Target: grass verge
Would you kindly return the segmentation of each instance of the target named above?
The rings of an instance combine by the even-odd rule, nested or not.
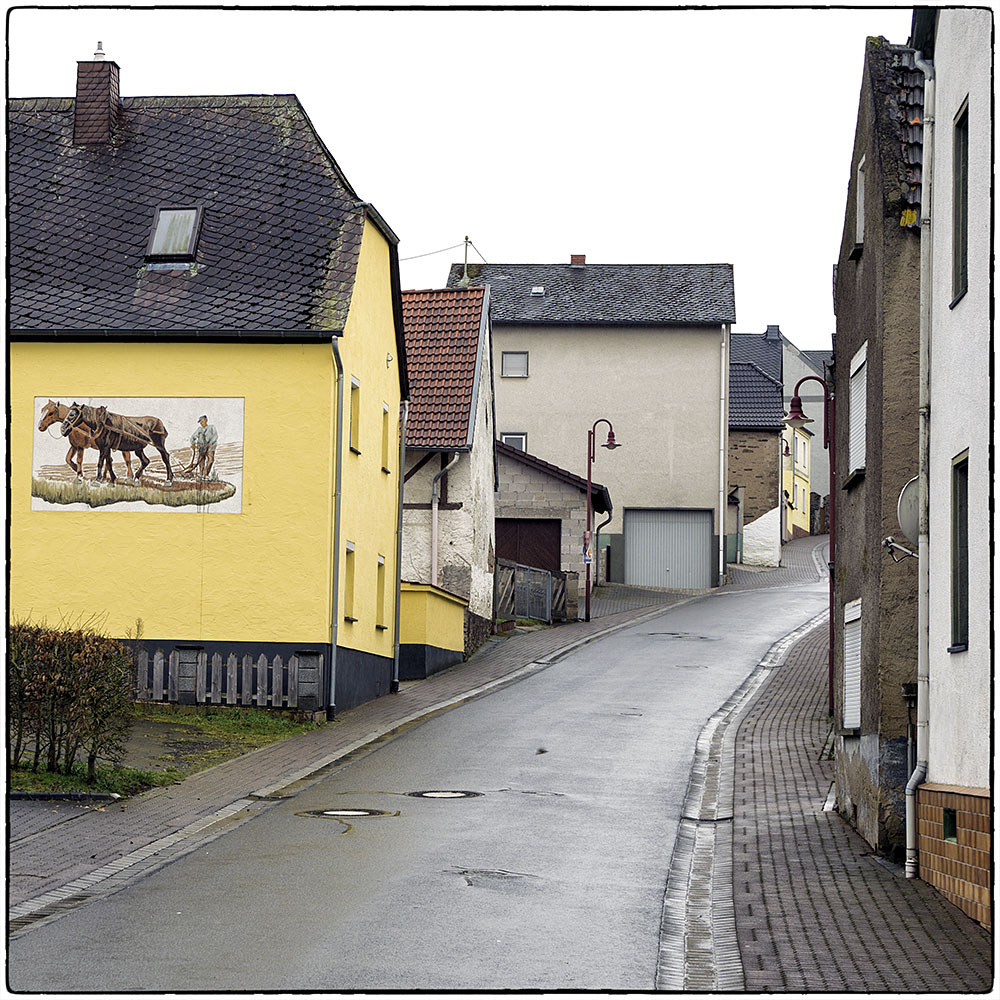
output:
[[[75,764],[71,775],[58,774],[42,770],[35,772],[23,767],[8,769],[9,792],[56,793],[78,792],[93,793],[116,793],[124,797],[135,795],[154,787],[176,783],[185,776],[178,770],[172,767],[161,771],[140,769],[124,766],[98,765],[95,783],[89,785],[86,780],[86,767],[82,764]]]

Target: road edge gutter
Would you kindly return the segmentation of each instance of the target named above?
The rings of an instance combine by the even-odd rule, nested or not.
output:
[[[786,658],[790,649],[804,636],[827,621],[829,612],[826,608],[774,643],[740,686],[710,718],[699,735],[672,855],[662,904],[660,936],[654,988],[658,991],[744,991],[745,979],[736,930],[733,890],[732,825],[734,810],[735,738],[739,723],[751,703]]]

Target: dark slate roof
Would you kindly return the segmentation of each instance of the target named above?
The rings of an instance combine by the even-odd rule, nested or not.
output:
[[[780,430],[785,426],[783,422],[784,413],[782,383],[753,363],[737,361],[731,361],[729,369],[729,425],[730,429]]]
[[[248,335],[257,330],[281,333],[342,330],[349,308],[364,219],[371,216],[390,240],[395,267],[395,237],[351,189],[295,96],[139,97],[123,99],[112,145],[73,146],[74,101],[70,99],[16,99],[8,102],[9,305],[13,330],[196,332]],[[144,257],[156,207],[194,205],[205,209],[194,268],[148,271]]]
[[[820,375],[824,375],[824,366],[832,364],[833,354],[830,350],[819,351],[815,350],[802,350],[801,353]]]
[[[730,334],[730,361],[751,363],[757,366],[780,383],[783,377],[783,346],[781,338],[768,338],[767,334],[739,333]]]
[[[464,449],[470,446],[475,416],[476,397],[482,360],[480,356],[486,296],[484,288],[417,291],[402,292],[404,330],[411,389],[411,401],[406,430],[406,447],[418,449]]]
[[[733,267],[728,264],[683,265],[517,264],[469,264],[468,271],[471,285],[491,284],[491,314],[494,323],[663,325],[667,324],[712,325],[735,322]],[[453,264],[449,273],[448,286],[459,286],[463,276],[463,264]],[[544,294],[531,295],[533,287],[543,287]]]
[[[509,458],[578,489],[586,495],[587,480],[525,451],[514,448],[497,439],[496,444],[496,455]],[[610,514],[613,509],[609,491],[605,486],[592,482],[591,487],[592,508],[597,512]]]

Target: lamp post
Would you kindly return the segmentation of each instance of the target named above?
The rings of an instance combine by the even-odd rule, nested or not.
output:
[[[834,515],[835,501],[835,443],[834,439],[835,417],[834,395],[825,379],[812,375],[806,375],[796,383],[789,405],[789,414],[783,421],[793,428],[798,429],[813,421],[803,414],[799,388],[806,381],[817,381],[824,389],[824,446],[829,452],[829,504],[828,519],[829,541],[829,635],[828,658],[828,713],[832,717],[834,713],[834,589],[835,527]]]
[[[613,428],[610,422],[605,417],[596,421],[588,432],[587,492],[587,514],[585,544],[585,550],[591,545],[592,512],[592,463],[595,457],[595,443],[596,427],[602,423],[606,423],[609,429],[607,442],[601,446],[612,450],[621,446],[615,439]],[[585,602],[585,620],[589,622],[591,618],[590,602],[591,592],[591,562],[587,560],[586,565]]]

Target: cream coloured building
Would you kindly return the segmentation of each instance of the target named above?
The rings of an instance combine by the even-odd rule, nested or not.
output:
[[[497,434],[500,440],[562,468],[587,473],[588,433],[598,420],[611,422],[620,449],[605,451],[608,423],[597,425],[593,473],[615,497],[615,515],[600,538],[610,541],[610,580],[640,585],[688,589],[718,586],[724,567],[723,521],[727,501],[728,339],[735,312],[732,265],[596,265],[575,254],[569,264],[453,266],[448,283],[453,286],[490,284],[491,290],[496,386]]]

